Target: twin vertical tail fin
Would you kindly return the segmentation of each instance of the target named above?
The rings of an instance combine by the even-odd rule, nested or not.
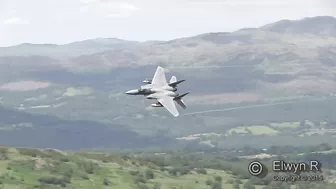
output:
[[[186,106],[183,100],[181,99],[188,94],[189,94],[189,92],[181,95],[179,95],[179,96],[174,98],[175,101],[184,109],[186,109]]]
[[[171,85],[171,83],[175,83],[177,80],[176,76],[172,76],[169,82]]]
[[[169,86],[172,87],[176,88],[178,84],[179,84],[185,81],[186,80],[179,80],[178,82],[176,76],[172,76],[169,82]]]

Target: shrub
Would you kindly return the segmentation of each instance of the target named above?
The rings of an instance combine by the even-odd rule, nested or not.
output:
[[[55,177],[42,177],[38,179],[39,182],[43,184],[43,183],[46,184],[60,185],[64,185],[65,183],[66,182],[62,179]]]
[[[207,183],[205,184],[209,186],[212,185],[213,181],[208,179],[208,181],[207,179],[205,183]]]
[[[132,170],[128,172],[133,176],[135,176],[141,173],[139,171],[135,171]]]
[[[216,182],[212,183],[211,189],[222,189],[222,184],[219,182]]]
[[[222,181],[222,177],[220,176],[216,176],[215,178],[215,182],[216,181],[221,183]]]
[[[154,187],[153,189],[161,189],[161,184],[160,183],[156,183],[155,182]]]
[[[147,185],[143,183],[139,183],[138,185],[139,189],[149,189]]]
[[[70,159],[66,157],[64,157],[60,158],[60,161],[63,162],[69,162],[70,160]]]
[[[145,171],[145,175],[147,179],[154,179],[155,176],[152,170],[148,169]]]
[[[146,179],[144,176],[145,175],[140,174],[138,175],[134,177],[133,176],[133,180],[135,184],[142,183],[146,183],[147,180]]]
[[[199,174],[203,174],[206,175],[207,173],[206,169],[202,168],[198,169],[195,171]]]
[[[104,178],[103,183],[104,185],[108,186],[112,183],[106,178]]]

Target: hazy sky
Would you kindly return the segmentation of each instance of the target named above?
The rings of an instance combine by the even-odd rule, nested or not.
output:
[[[51,43],[62,44],[85,39],[101,37],[113,37],[125,39],[142,41],[147,40],[166,40],[209,32],[232,31],[245,27],[257,27],[265,24],[283,19],[299,19],[304,17],[328,15],[336,17],[336,0],[122,0],[118,1],[113,0],[0,0],[0,46],[7,46],[22,43]]]

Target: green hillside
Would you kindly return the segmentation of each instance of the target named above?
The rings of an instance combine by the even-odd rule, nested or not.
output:
[[[65,152],[54,149],[42,149],[14,148],[0,147],[0,188],[5,189],[15,189],[19,188],[30,189],[54,189],[58,188],[103,189],[107,188],[120,189],[240,189],[311,189],[316,188],[327,189],[336,187],[332,182],[334,175],[333,171],[335,154],[323,153],[304,157],[320,159],[327,163],[323,168],[325,181],[313,182],[276,182],[272,179],[275,174],[269,171],[265,178],[252,177],[247,170],[248,165],[251,160],[245,159],[230,159],[217,153],[210,152],[203,155],[201,153],[188,151],[147,154],[140,154],[126,155],[103,152]],[[266,166],[271,165],[271,160],[263,160]],[[226,153],[232,154],[235,152],[231,151]]]
[[[167,188],[204,189],[209,188],[213,185],[223,185],[224,188],[231,188],[231,184],[225,183],[234,177],[223,170],[205,169],[179,168],[168,165],[163,165],[159,166],[157,162],[138,158],[132,158],[125,156],[115,155],[106,153],[70,152],[65,153],[57,150],[46,150],[19,148],[11,148],[1,147],[0,174],[0,187],[9,189],[20,188],[77,188],[86,189],[115,188],[119,189],[138,188],[144,189],[147,188]]]

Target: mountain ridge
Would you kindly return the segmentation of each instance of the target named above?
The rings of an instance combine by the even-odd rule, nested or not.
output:
[[[129,74],[127,68],[135,68],[141,70],[146,67],[147,73],[153,67],[160,65],[168,69],[174,69],[178,72],[183,72],[183,76],[190,72],[192,78],[197,69],[181,69],[184,68],[193,68],[210,67],[202,73],[203,77],[200,82],[214,81],[215,76],[217,85],[225,80],[219,71],[235,79],[233,83],[239,83],[241,90],[245,89],[260,88],[267,90],[282,90],[286,88],[290,91],[295,91],[299,88],[304,92],[319,91],[316,87],[319,81],[323,81],[323,86],[334,86],[335,80],[336,35],[319,35],[315,34],[307,35],[269,31],[271,29],[277,28],[288,21],[280,21],[269,25],[261,26],[270,29],[242,29],[235,32],[214,32],[176,39],[168,41],[130,42],[113,38],[109,39],[120,45],[106,47],[105,38],[95,39],[101,44],[98,49],[95,42],[92,47],[90,39],[88,45],[78,48],[80,42],[75,44],[76,48],[55,50],[54,47],[45,49],[35,49],[38,57],[31,57],[24,47],[17,55],[12,47],[11,56],[5,55],[4,49],[0,47],[0,68],[7,79],[17,77],[15,73],[19,72],[23,75],[32,76],[32,69],[34,73],[45,72],[57,73],[64,72],[79,73],[83,75],[91,73],[114,73],[119,69],[125,70],[119,73],[119,77],[129,81],[135,73]],[[300,28],[302,23],[315,22],[322,19],[334,26],[336,18],[321,16],[292,21],[289,27]],[[225,66],[234,66],[244,66],[228,74],[225,70]],[[335,93],[336,87],[326,87],[322,90],[328,93]],[[211,67],[217,67],[217,75],[211,74]],[[304,26],[303,30],[311,31],[309,27]],[[316,27],[324,31],[324,27]],[[226,88],[240,88],[231,86]],[[55,75],[51,73],[47,74],[42,75]],[[248,87],[248,82],[253,87]],[[128,86],[127,81],[123,85]],[[26,53],[24,56],[19,53]]]
[[[336,35],[336,18],[331,16],[318,16],[316,17],[308,17],[298,20],[283,20],[262,26],[260,29],[264,29],[270,31],[278,33],[300,34],[305,34],[326,35]]]
[[[144,43],[166,42],[178,40],[180,39],[191,38],[208,34],[226,34],[235,33],[241,31],[249,30],[262,29],[272,31],[272,28],[283,27],[283,25],[290,24],[290,25],[299,24],[303,24],[311,22],[313,23],[317,23],[321,24],[321,20],[323,23],[322,25],[327,23],[332,24],[336,26],[336,17],[330,16],[316,16],[314,17],[305,17],[301,19],[292,20],[288,19],[285,19],[281,20],[271,23],[263,25],[259,27],[246,28],[242,28],[232,32],[216,32],[202,33],[197,35],[179,38],[177,38],[169,40],[157,40],[155,39],[151,40],[147,40],[142,42],[135,40],[130,40],[112,37],[100,37],[82,40],[70,42],[62,44],[58,44],[48,43],[44,44],[32,43],[22,43],[20,44],[1,47],[0,48],[6,48],[23,46],[27,45],[46,46],[65,46],[80,43],[91,42],[95,43],[94,42],[98,43],[100,42],[104,43],[108,42],[121,43],[129,43],[127,42],[136,43]]]
[[[336,22],[336,18],[327,16],[311,17],[293,21],[280,21],[253,29],[249,28],[242,29],[235,32],[216,32],[208,33],[166,41],[136,42],[113,38],[101,38],[71,43],[75,48],[66,48],[55,50],[55,47],[49,48],[37,48],[34,56],[30,55],[23,47],[17,55],[15,48],[11,48],[11,56],[5,55],[4,48],[0,48],[0,69],[7,78],[16,78],[19,71],[22,76],[32,77],[33,72],[37,75],[55,75],[51,73],[67,72],[84,74],[93,73],[114,73],[119,69],[123,69],[119,77],[129,81],[131,77],[126,68],[134,68],[142,70],[148,66],[147,72],[155,66],[160,65],[168,69],[173,69],[186,75],[188,71],[191,75],[195,74],[196,69],[181,69],[184,68],[210,67],[202,73],[204,81],[213,81],[215,76],[218,81],[224,80],[219,72],[215,75],[211,74],[211,67],[218,67],[217,71],[220,71],[240,82],[242,88],[247,88],[246,83],[253,83],[252,85],[262,86],[263,89],[280,90],[290,87],[290,92],[298,86],[303,87],[306,92],[317,88],[308,88],[312,85],[316,86],[320,80],[331,86],[335,83],[336,35],[301,35],[290,33],[285,33],[269,31],[279,27],[284,23],[292,23],[287,27],[301,28],[301,23],[314,22],[322,20],[333,27]],[[244,66],[231,73],[226,73],[225,66],[236,66],[234,65]],[[325,92],[334,92],[334,87],[327,87]],[[81,44],[87,41],[88,45],[78,48]],[[303,30],[311,31],[309,27],[304,26]],[[324,31],[324,27],[316,27]],[[106,44],[113,44],[106,48]],[[26,53],[24,56],[19,53]],[[100,44],[99,48],[95,45]],[[92,41],[94,45],[90,46]],[[236,83],[238,81],[229,81]]]

